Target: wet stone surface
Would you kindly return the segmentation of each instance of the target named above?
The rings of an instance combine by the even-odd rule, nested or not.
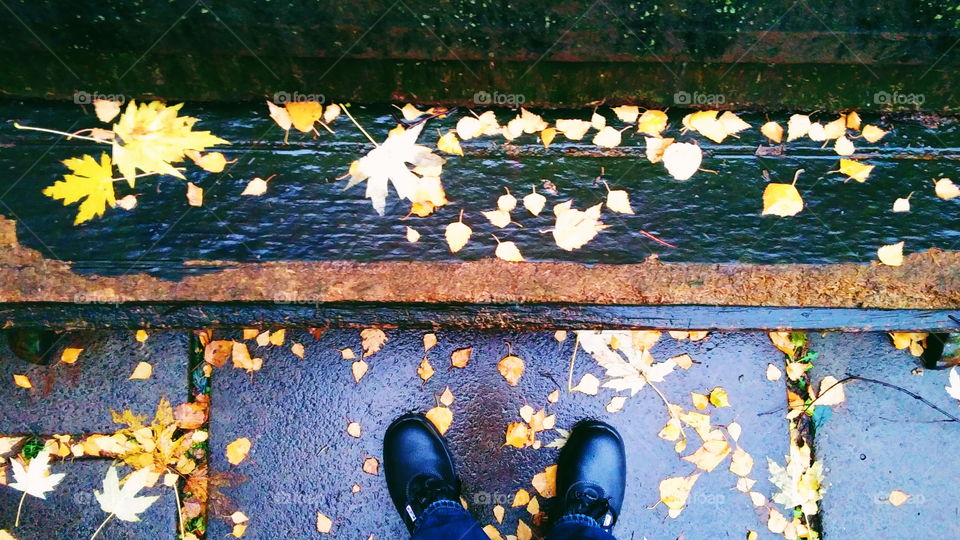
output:
[[[22,492],[5,488],[0,489],[0,524],[12,532],[19,540],[88,539],[107,516],[100,508],[93,493],[93,489],[103,491],[102,480],[111,462],[107,460],[88,460],[71,462],[54,462],[51,467],[51,473],[66,473],[64,478],[45,500],[28,496],[23,505],[20,526],[14,529],[15,516]],[[141,515],[141,522],[127,522],[112,518],[98,535],[98,540],[155,540],[175,538],[177,527],[177,508],[174,494],[171,489],[160,486],[142,491],[140,495],[160,495],[159,499]],[[125,468],[118,473],[122,476],[130,470]]]
[[[929,407],[896,390],[861,381],[853,381],[845,387],[846,403],[832,407],[830,418],[816,431],[817,458],[823,461],[828,485],[822,509],[825,537],[857,539],[884,538],[913,538],[920,530],[926,538],[960,538],[960,490],[956,478],[960,457],[954,449],[960,437],[960,424],[942,421],[946,418]],[[840,378],[849,373],[884,381],[908,389],[956,416],[958,404],[943,390],[949,379],[946,371],[914,371],[920,365],[917,359],[893,348],[884,333],[864,334],[830,334],[824,337],[812,336],[811,349],[820,353],[811,377],[816,381],[829,374]],[[902,506],[895,507],[888,502],[890,491],[897,489],[912,495]]]
[[[211,438],[212,469],[216,472],[230,471],[248,476],[250,480],[222,491],[233,500],[210,518],[210,538],[219,538],[230,532],[229,513],[238,508],[250,515],[250,538],[312,537],[318,510],[331,518],[336,538],[404,538],[407,532],[389,501],[384,479],[361,471],[365,457],[381,458],[382,433],[393,418],[410,410],[427,411],[448,385],[455,396],[453,425],[447,435],[464,483],[463,497],[482,524],[495,523],[492,509],[497,502],[508,508],[501,530],[503,534],[515,534],[518,519],[533,522],[524,508],[509,508],[517,489],[530,489],[532,476],[554,462],[557,450],[502,447],[507,424],[520,421],[518,409],[526,403],[538,409],[547,405],[547,394],[565,383],[574,343],[573,335],[559,345],[552,333],[438,332],[439,344],[427,353],[436,373],[426,384],[415,373],[423,355],[422,331],[388,331],[389,340],[381,351],[366,359],[371,369],[358,385],[351,376],[351,361],[342,359],[338,350],[350,346],[360,356],[361,342],[357,331],[329,331],[317,341],[306,333],[288,331],[285,346],[260,348],[248,340],[253,356],[265,359],[262,370],[252,375],[229,367],[216,370],[213,383]],[[699,479],[680,518],[670,519],[663,504],[649,510],[657,501],[660,479],[694,473],[694,466],[678,458],[671,443],[656,437],[668,417],[661,399],[648,387],[628,399],[622,411],[611,415],[603,409],[615,392],[603,388],[597,396],[562,392],[559,402],[546,408],[557,415],[557,427],[568,428],[582,417],[599,417],[619,427],[628,448],[628,493],[617,531],[620,537],[676,538],[684,533],[689,537],[743,538],[749,529],[760,531],[761,539],[769,536],[747,497],[733,489],[737,478],[727,470],[729,460]],[[787,425],[780,415],[757,415],[784,406],[784,383],[765,380],[765,365],[783,358],[764,333],[715,333],[699,343],[677,342],[665,334],[651,351],[658,362],[687,351],[699,364],[670,374],[658,386],[670,400],[692,410],[689,391],[705,393],[717,385],[727,389],[733,407],[710,410],[714,425],[736,420],[744,427],[740,443],[757,461],[755,490],[772,495],[763,465],[766,455],[780,461],[787,452]],[[507,353],[506,340],[527,365],[518,387],[509,387],[496,370],[497,361]],[[225,460],[225,445],[239,437],[249,437],[253,444],[249,459],[234,467]],[[605,378],[593,358],[581,350],[576,360],[574,382],[587,372]],[[449,368],[451,351],[472,345],[471,363],[464,369]],[[349,420],[361,423],[362,435],[358,440],[345,433]],[[307,346],[304,361],[289,351],[294,340]],[[699,439],[690,429],[687,455],[699,446]],[[546,444],[558,436],[549,430],[538,437]],[[355,483],[361,491],[350,493]]]
[[[79,332],[65,334],[57,344],[53,362],[47,366],[30,364],[14,356],[5,339],[0,339],[0,379],[9,384],[5,399],[0,399],[0,434],[36,434],[113,432],[117,427],[111,422],[110,409],[123,410],[128,408],[139,414],[152,414],[162,396],[166,396],[174,403],[185,402],[187,395],[187,368],[188,336],[187,332],[151,332],[144,343],[137,342],[133,331]],[[128,380],[140,361],[152,364],[154,373],[148,380]],[[63,347],[84,348],[75,364],[66,364],[59,362]],[[27,375],[33,386],[31,390],[13,386],[13,374]]]

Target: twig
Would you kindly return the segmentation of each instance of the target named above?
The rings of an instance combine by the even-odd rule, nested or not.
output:
[[[650,380],[644,372],[638,370],[639,373],[650,387],[657,393],[665,405],[669,416],[677,420],[682,435],[686,440],[686,434],[683,427],[682,422],[670,406],[671,405],[665,396]]]
[[[906,389],[888,382],[856,375],[848,374],[845,378],[832,385],[825,391],[821,392],[821,396],[835,386],[849,380],[859,380],[876,384],[897,390],[925,404],[950,419],[950,421],[960,423],[960,419],[927,400],[921,396]],[[810,403],[811,406],[816,400]]]
[[[350,119],[356,126],[367,138],[375,147],[379,147],[378,143],[374,140],[364,128],[357,122],[348,109],[345,104],[340,104],[340,106]]]
[[[68,140],[73,138],[90,141],[102,144],[113,144],[103,140],[55,130],[24,125],[14,122],[14,127],[18,129],[35,131],[55,134],[67,137]]]
[[[183,520],[183,510],[179,495],[179,491],[175,483],[171,488],[174,492],[177,506],[178,514],[178,519],[180,531],[181,538],[185,537],[185,532]]]
[[[568,387],[567,391],[572,393],[573,389],[572,381],[574,365],[578,349],[579,343],[579,335],[575,333],[575,345],[574,350],[571,357],[568,374]]]
[[[638,231],[645,236],[662,245],[672,248],[678,247],[663,240],[643,230]]]

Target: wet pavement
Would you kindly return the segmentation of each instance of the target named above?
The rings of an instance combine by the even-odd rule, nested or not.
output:
[[[521,421],[518,410],[524,404],[556,415],[558,428],[567,429],[582,417],[602,418],[620,429],[628,448],[628,494],[617,531],[620,538],[743,538],[753,529],[762,538],[778,538],[766,528],[765,514],[734,488],[737,479],[725,463],[700,477],[678,519],[669,518],[664,504],[657,505],[659,481],[696,472],[693,465],[680,459],[672,444],[656,436],[669,417],[660,396],[648,386],[631,395],[602,387],[596,396],[564,391],[575,337],[558,342],[552,332],[436,332],[439,343],[424,355],[422,331],[388,330],[384,348],[365,359],[370,368],[358,384],[340,350],[351,347],[359,359],[363,353],[359,331],[331,329],[316,340],[307,331],[288,329],[284,345],[260,347],[247,339],[252,355],[263,359],[263,369],[251,374],[228,365],[213,372],[209,463],[214,476],[246,479],[234,486],[211,490],[208,538],[223,538],[233,527],[227,516],[237,509],[251,517],[245,538],[315,538],[318,511],[332,519],[331,538],[404,538],[407,533],[389,501],[382,475],[362,471],[366,458],[381,459],[382,434],[391,419],[407,411],[430,409],[447,387],[453,394],[453,423],[447,435],[464,483],[463,498],[481,524],[495,524],[503,535],[515,534],[518,519],[541,531],[525,508],[509,508],[517,489],[533,492],[532,477],[554,462],[557,449],[504,447],[505,426]],[[908,537],[916,530],[931,531],[930,538],[957,537],[960,489],[954,480],[958,462],[947,451],[959,435],[957,423],[935,422],[939,414],[897,391],[856,383],[847,388],[848,402],[833,408],[816,433],[816,456],[824,462],[828,487],[821,507],[826,538]],[[145,343],[136,343],[132,331],[88,338],[82,359],[75,365],[30,366],[0,347],[0,366],[7,381],[13,373],[28,373],[37,387],[30,391],[6,383],[0,403],[0,433],[82,433],[116,429],[109,421],[109,409],[127,407],[150,414],[162,394],[176,403],[187,395],[187,332],[152,333]],[[738,444],[754,457],[754,490],[770,497],[774,491],[765,465],[768,457],[782,464],[788,449],[787,421],[783,417],[785,382],[766,379],[766,364],[782,365],[783,357],[764,333],[714,333],[700,342],[676,341],[665,333],[650,352],[658,362],[687,352],[696,363],[687,370],[676,369],[655,385],[669,401],[693,410],[690,392],[707,393],[717,385],[727,390],[731,407],[705,409],[716,427],[735,421],[744,428]],[[919,363],[905,351],[894,350],[885,334],[811,334],[811,349],[820,353],[812,377],[853,372],[901,385],[956,414],[957,404],[944,391],[946,371],[911,372]],[[68,472],[67,481],[44,501],[28,497],[17,538],[88,538],[104,516],[93,498],[109,459],[54,462],[53,472]],[[147,490],[162,497],[138,523],[111,522],[101,538],[177,538],[175,502],[168,487]],[[517,387],[510,387],[497,371],[497,362],[509,351],[527,364]],[[19,492],[0,487],[0,528],[11,528]],[[253,441],[249,457],[234,467],[225,458],[226,445],[241,436]],[[574,364],[574,383],[588,373],[607,380],[594,358],[580,349]],[[154,362],[154,377],[148,381],[126,380],[139,360]],[[474,348],[466,368],[451,368],[451,352],[466,347]],[[893,488],[912,494],[905,505],[894,507],[884,500]],[[435,371],[425,383],[416,371],[425,355]],[[628,396],[620,413],[604,410],[615,394]],[[217,331],[215,339],[242,339],[239,331]],[[348,422],[359,422],[362,436],[354,438],[346,432]],[[502,525],[495,522],[493,506],[508,507]],[[537,436],[544,445],[560,437],[548,429]],[[306,347],[303,360],[290,351],[294,342]],[[690,428],[687,455],[700,445]],[[560,387],[560,401],[548,404],[547,395]]]

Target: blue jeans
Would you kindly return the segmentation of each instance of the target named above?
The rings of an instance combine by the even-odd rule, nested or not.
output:
[[[423,512],[417,520],[412,540],[490,540],[476,520],[459,502],[441,500],[433,503]],[[553,526],[546,540],[616,540],[611,534],[601,529],[593,518],[582,515],[570,515],[563,518]]]

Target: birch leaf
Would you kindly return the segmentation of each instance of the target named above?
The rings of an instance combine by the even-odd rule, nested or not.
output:
[[[532,186],[532,192],[523,198],[523,205],[533,216],[538,216],[543,209],[546,203],[546,197],[536,192],[535,186]]]
[[[880,261],[882,263],[889,266],[901,266],[904,259],[903,253],[904,241],[903,241],[889,245],[885,245],[879,248],[877,254]]]

